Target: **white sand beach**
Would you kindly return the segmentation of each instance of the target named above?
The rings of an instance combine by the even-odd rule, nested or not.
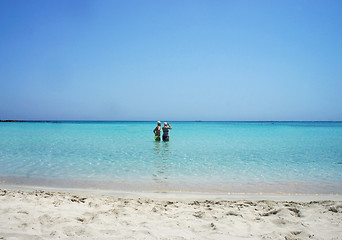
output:
[[[158,195],[142,195],[134,197],[123,197],[85,193],[79,193],[38,190],[32,191],[24,190],[5,190],[3,187],[0,191],[0,239],[335,239],[342,239],[342,203],[340,195],[330,198],[334,200],[316,200],[321,199],[319,195],[315,197],[305,195],[296,197],[297,201],[290,201],[292,197],[284,196],[279,197],[289,200],[263,200],[263,195],[258,195],[259,201],[254,197],[234,195],[219,199],[210,198],[210,195],[201,197],[196,200],[196,196],[186,197],[182,196],[174,197],[169,200],[156,197]]]

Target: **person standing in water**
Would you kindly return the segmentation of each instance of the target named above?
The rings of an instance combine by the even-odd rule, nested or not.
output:
[[[169,133],[168,135],[169,129],[173,129],[172,128],[169,123],[165,122],[164,123],[164,127],[162,128],[163,132],[163,137],[162,135],[163,141],[169,141]]]
[[[159,120],[157,123],[157,126],[153,131],[155,135],[155,141],[160,141],[161,139],[160,140],[161,130],[161,123]]]

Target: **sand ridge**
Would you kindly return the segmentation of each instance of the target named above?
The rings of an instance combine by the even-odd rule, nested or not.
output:
[[[333,201],[329,200],[301,202],[262,200],[255,201],[241,200],[234,201],[222,200],[178,201],[156,200],[145,198],[123,198],[108,196],[84,195],[62,192],[8,190],[0,189],[0,239],[144,239],[288,239],[342,239],[342,201]]]

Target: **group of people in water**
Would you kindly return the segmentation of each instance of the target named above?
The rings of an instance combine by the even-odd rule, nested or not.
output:
[[[157,126],[153,131],[155,135],[155,141],[159,141],[161,140],[160,136],[161,138],[161,131],[163,131],[162,140],[165,141],[169,141],[169,129],[173,129],[172,128],[169,123],[165,122],[164,123],[164,127],[161,128],[161,123],[159,120],[157,123]]]

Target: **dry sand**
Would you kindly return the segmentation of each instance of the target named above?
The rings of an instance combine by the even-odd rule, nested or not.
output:
[[[243,200],[170,200],[139,198],[121,198],[110,196],[103,196],[88,194],[76,194],[64,192],[8,190],[0,189],[0,239],[141,239],[342,239],[342,201],[332,200],[308,201],[287,201],[255,200],[251,201]]]

